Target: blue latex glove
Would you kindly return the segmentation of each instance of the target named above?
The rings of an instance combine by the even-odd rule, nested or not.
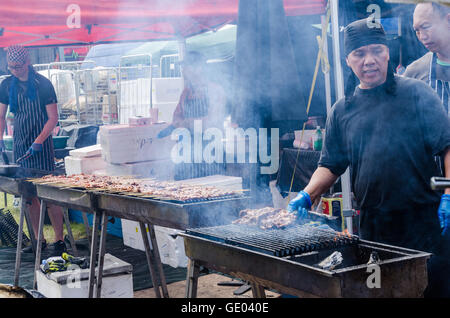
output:
[[[309,194],[304,191],[300,191],[296,198],[295,198],[289,202],[287,210],[290,212],[298,211],[299,213],[299,217],[302,215],[307,215],[307,210],[310,210],[311,208],[312,203]]]
[[[440,207],[439,205],[438,214],[442,231],[442,235],[446,235],[446,234],[450,235],[450,194],[443,194],[441,198]]]
[[[0,152],[2,152],[6,150],[5,145],[3,140],[0,140]]]
[[[31,147],[28,149],[27,154],[33,156],[43,151],[43,144],[33,143]]]

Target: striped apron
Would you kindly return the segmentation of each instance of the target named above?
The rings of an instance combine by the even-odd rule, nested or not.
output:
[[[428,80],[428,84],[437,94],[441,100],[443,104],[445,110],[450,118],[449,99],[450,101],[450,92],[449,85],[450,87],[450,82],[442,80],[436,78],[437,55],[434,53],[430,64],[430,68]],[[435,161],[439,168],[441,176],[444,176],[444,166],[442,158],[439,156],[435,156]]]
[[[224,174],[224,163],[208,163],[204,162],[200,163],[194,163],[194,132],[190,131],[192,136],[191,157],[191,163],[181,163],[175,165],[175,180],[179,180],[203,177],[218,174]],[[207,87],[204,87],[200,93],[193,96],[186,96],[183,102],[183,117],[187,119],[199,119],[208,115],[209,109],[209,97]],[[209,142],[203,142],[203,148],[207,143]]]
[[[14,130],[13,134],[14,146],[14,157],[16,160],[25,154],[42,131],[48,119],[47,113],[44,108],[40,105],[40,100],[38,92],[34,101],[31,100],[19,90],[18,95],[18,107],[16,112],[14,115]],[[48,137],[43,144],[43,151],[28,158],[20,162],[20,165],[25,168],[29,168],[50,171],[54,171],[54,152],[52,136]]]
[[[437,55],[433,54],[432,60],[430,64],[430,68],[428,81],[428,85],[433,88],[440,98],[449,117],[450,115],[449,103],[450,99],[450,82],[438,79],[436,79],[436,73]]]

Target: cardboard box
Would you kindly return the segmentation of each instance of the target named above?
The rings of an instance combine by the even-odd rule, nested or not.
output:
[[[89,278],[89,273],[90,269],[83,269],[75,266],[70,270],[45,274],[40,270],[36,271],[36,276],[38,291],[47,298],[88,298]],[[133,292],[132,265],[123,261],[112,255],[107,253],[104,258],[104,262],[101,293],[101,298],[133,298]]]
[[[130,163],[157,160],[169,159],[171,156],[171,152],[176,142],[168,138],[158,139],[157,136],[160,131],[169,125],[165,123],[156,123],[150,125],[133,127],[128,125],[111,125],[101,126],[99,132],[99,141],[101,145],[103,158],[109,163],[115,164]]]

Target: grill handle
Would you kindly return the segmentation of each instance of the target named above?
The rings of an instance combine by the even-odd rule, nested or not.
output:
[[[431,188],[434,190],[443,190],[446,188],[450,188],[450,180],[449,178],[437,177],[432,177],[431,180]]]

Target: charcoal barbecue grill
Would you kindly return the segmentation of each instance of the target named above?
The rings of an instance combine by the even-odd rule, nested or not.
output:
[[[36,186],[27,179],[32,178],[38,178],[51,173],[43,170],[19,167],[16,167],[13,174],[6,176],[0,175],[0,191],[21,197],[21,201],[19,225],[18,233],[15,268],[14,285],[19,286],[19,281],[21,258],[21,252],[23,236],[23,220],[26,219],[26,221],[32,244],[33,251],[36,251],[36,241],[29,214],[26,208],[26,199],[34,197],[37,195]],[[74,242],[70,227],[67,210],[66,212],[65,210],[64,217],[70,240],[72,243]],[[62,171],[52,171],[53,174],[58,174]],[[74,249],[76,255],[76,248],[75,250]]]
[[[106,215],[119,217],[140,222],[140,226],[155,292],[158,298],[162,294],[168,298],[168,294],[154,231],[154,225],[166,226],[172,228],[185,230],[189,227],[202,226],[224,223],[237,217],[239,210],[247,206],[249,198],[244,195],[223,197],[213,199],[197,200],[191,200],[184,202],[152,199],[125,193],[108,193],[107,191],[83,189],[59,186],[54,184],[45,184],[35,183],[38,196],[44,201],[52,202],[56,204],[89,212],[94,213],[93,230],[91,246],[91,272],[89,280],[89,297],[93,297],[94,275],[94,264],[96,258],[97,244],[96,239],[98,235],[96,231],[102,221],[100,238],[99,261],[99,269],[97,279],[97,297],[99,297],[101,289],[102,261],[104,253],[104,247],[106,236],[106,224],[105,219]],[[150,241],[147,235],[146,224],[150,235]],[[161,286],[162,292],[158,291]]]
[[[198,273],[201,266],[242,279],[251,283],[255,297],[264,297],[264,287],[283,293],[304,297],[421,297],[427,284],[427,272],[426,262],[431,254],[419,251],[362,240],[355,236],[346,235],[330,230],[326,230],[304,225],[298,225],[287,229],[265,230],[250,226],[235,224],[214,227],[189,229],[180,235],[184,238],[186,254],[189,258],[186,297],[196,297]],[[380,259],[379,266],[381,288],[369,288],[368,281],[370,275],[368,262],[373,251],[377,253]],[[332,270],[323,269],[318,264],[336,250],[342,254],[343,262]]]

